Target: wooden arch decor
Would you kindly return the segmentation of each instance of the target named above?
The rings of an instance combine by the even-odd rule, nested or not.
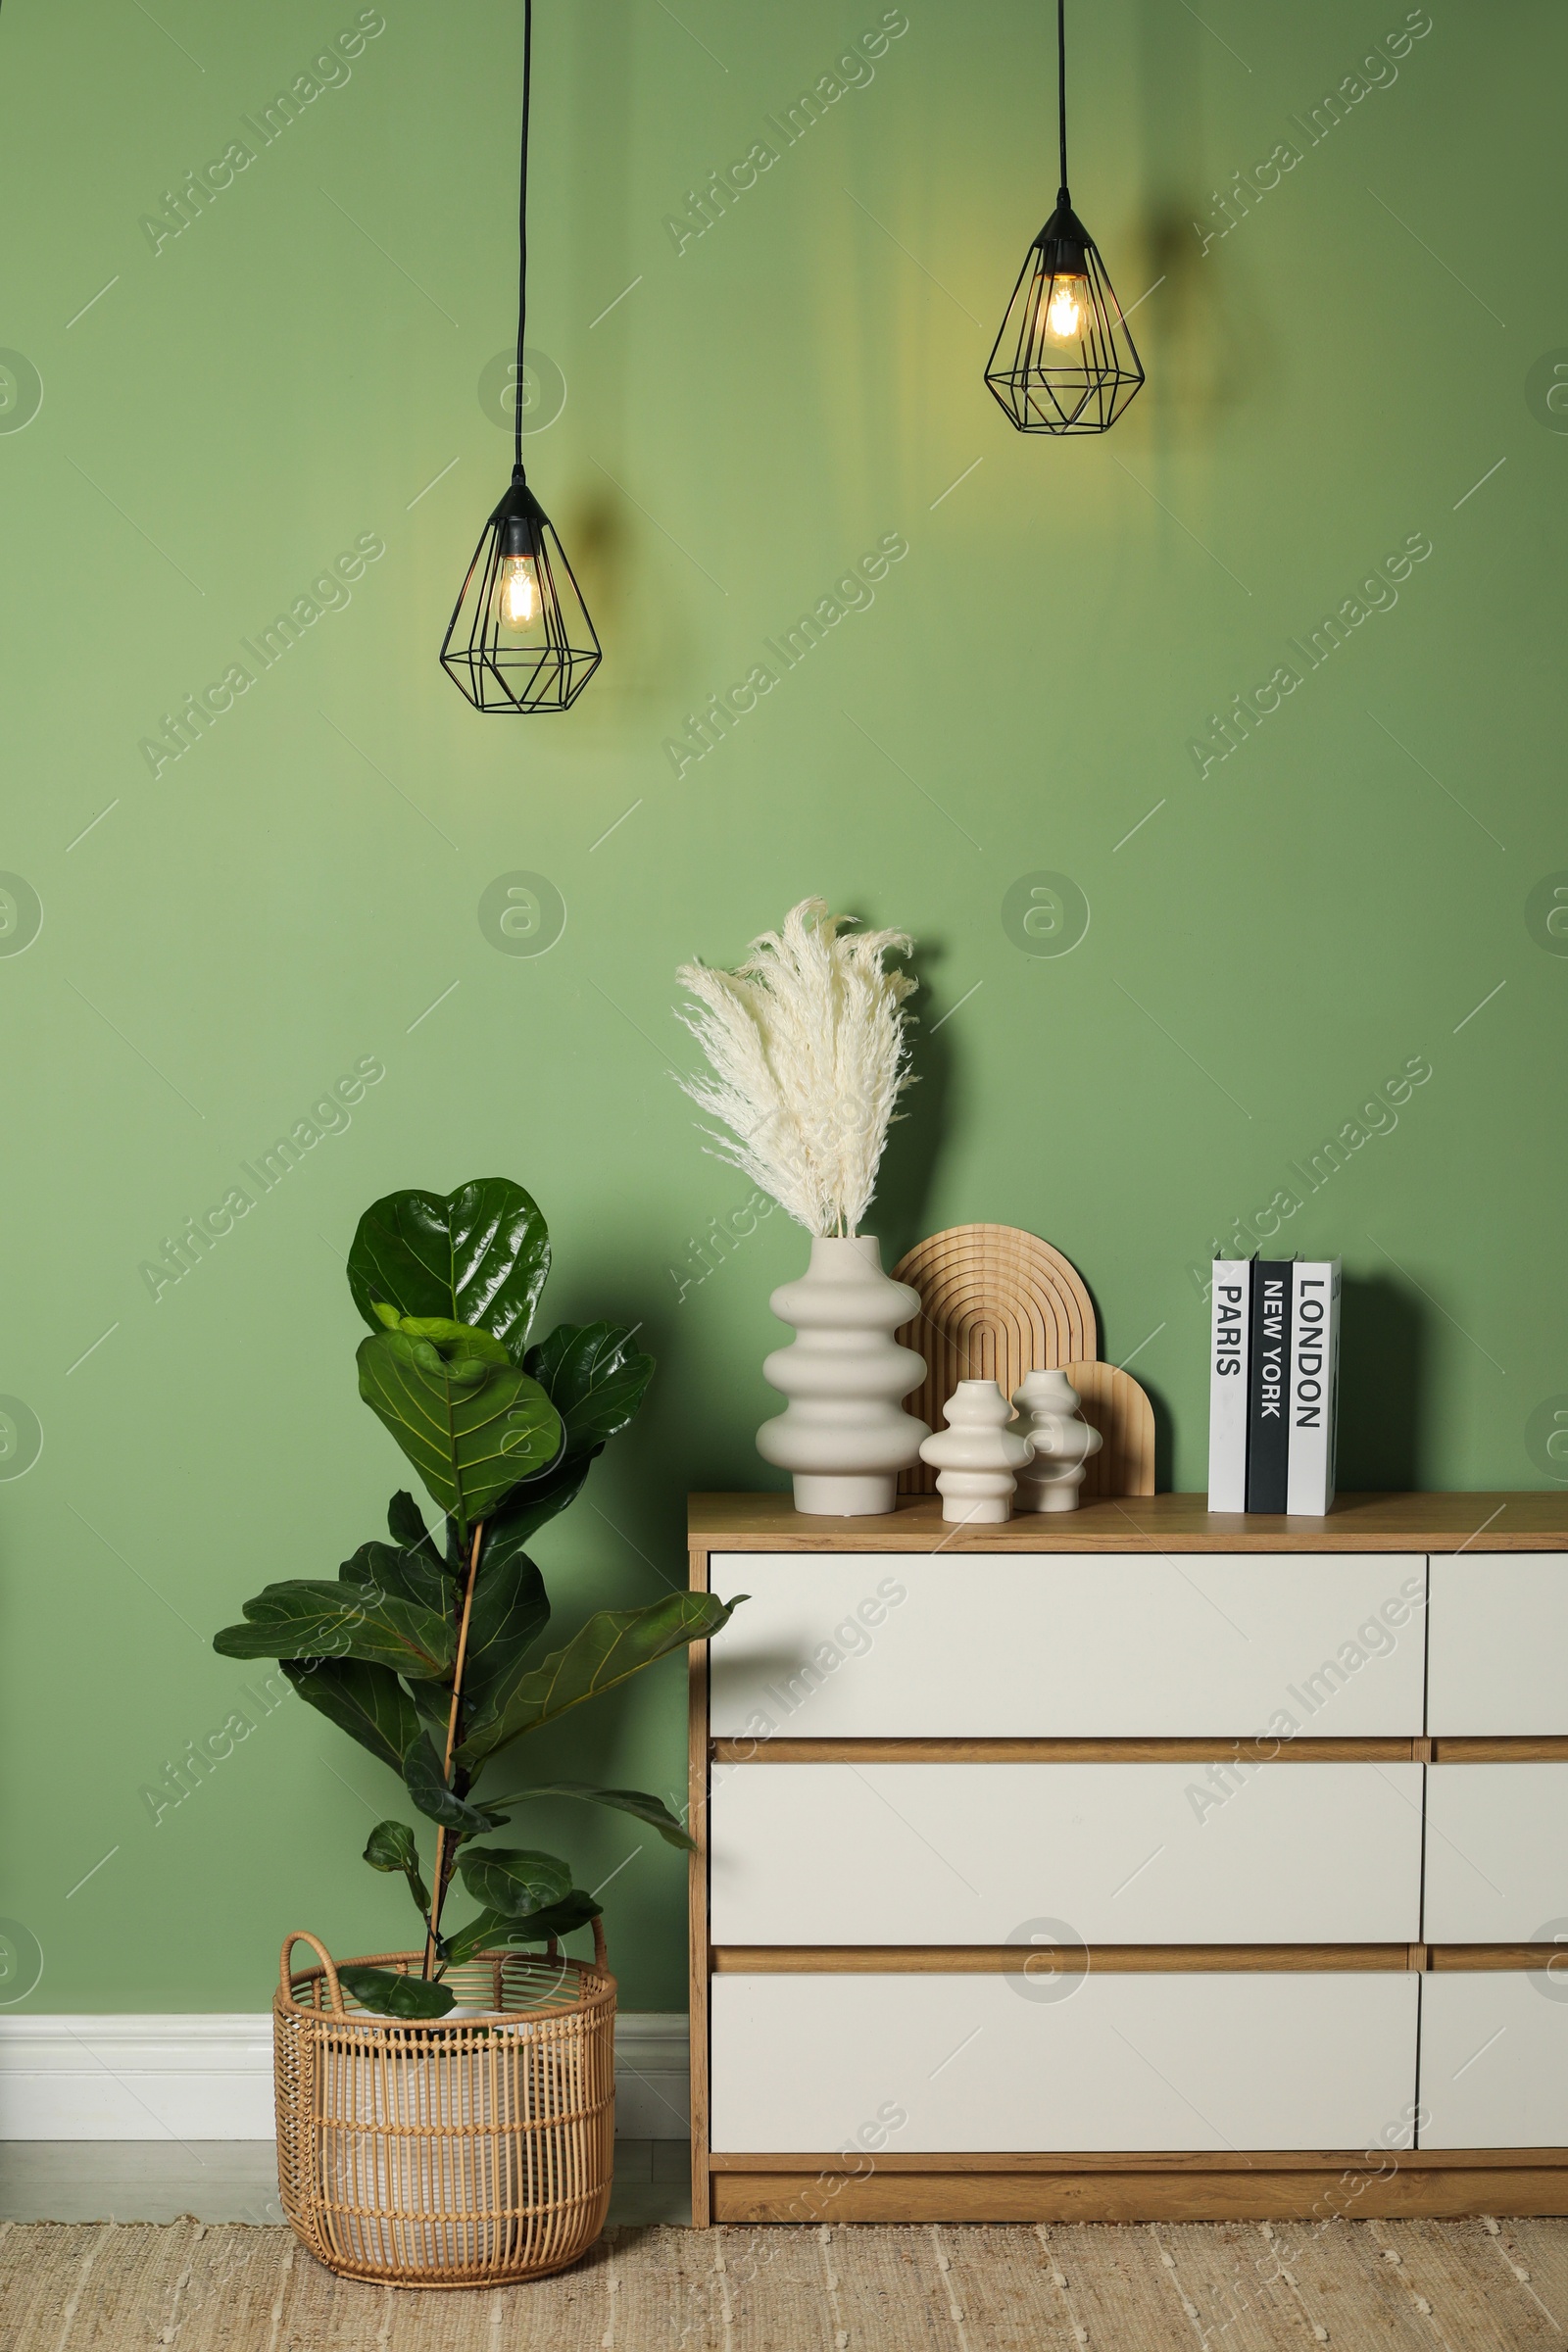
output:
[[[994,1378],[1008,1396],[1028,1371],[1063,1367],[1083,1397],[1084,1416],[1102,1431],[1105,1446],[1089,1464],[1084,1495],[1153,1493],[1153,1423],[1149,1400],[1132,1377],[1098,1361],[1098,1327],[1093,1303],[1077,1271],[1057,1250],[1021,1229],[988,1224],[956,1227],[922,1241],[893,1268],[894,1278],[911,1286],[922,1299],[922,1313],[897,1336],[926,1358],[927,1378],[906,1407],[936,1430],[943,1427],[943,1408],[961,1378]],[[934,1494],[936,1473],[921,1463],[901,1476],[903,1493]]]

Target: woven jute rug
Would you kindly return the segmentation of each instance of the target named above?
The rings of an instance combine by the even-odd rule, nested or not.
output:
[[[11,2225],[0,2231],[0,2343],[7,2352],[1306,2352],[1314,2342],[1356,2352],[1510,2352],[1568,2344],[1568,2221],[1480,2221],[1102,2226],[625,2230],[611,2233],[571,2272],[528,2285],[461,2293],[383,2288],[338,2280],[318,2266],[286,2230],[224,2225]]]

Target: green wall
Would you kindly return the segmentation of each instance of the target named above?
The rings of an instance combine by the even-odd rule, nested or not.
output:
[[[1160,1407],[1163,1485],[1204,1482],[1203,1260],[1287,1191],[1283,1246],[1347,1261],[1346,1484],[1524,1488],[1553,1473],[1542,1434],[1568,1385],[1559,1315],[1564,948],[1545,920],[1568,857],[1562,755],[1562,427],[1544,392],[1568,347],[1559,239],[1568,27],[1545,0],[1433,10],[1401,59],[1359,68],[1401,8],[1107,0],[1073,23],[1074,193],[1135,315],[1151,381],[1110,438],[1052,445],[1013,434],[979,380],[997,318],[1054,188],[1049,27],[1041,6],[926,7],[792,145],[767,124],[883,15],[819,0],[540,0],[532,342],[564,377],[564,411],[531,441],[531,474],[577,561],[607,647],[602,673],[570,716],[511,723],[474,716],[434,662],[451,602],[511,453],[476,387],[510,338],[518,8],[384,5],[384,25],[269,145],[243,126],[357,19],[354,5],[9,0],[0,23],[0,210],[7,224],[0,499],[5,544],[5,915],[6,1297],[0,1389],[23,1403],[1,1492],[8,1999],[60,2009],[259,2007],[290,1926],[363,1951],[407,1936],[398,1893],[356,1859],[392,1781],[292,1697],[265,1714],[208,1640],[264,1580],[324,1573],[376,1527],[399,1461],[356,1396],[343,1253],[360,1208],[388,1188],[510,1172],[544,1203],[558,1244],[550,1315],[639,1320],[662,1366],[652,1405],[539,1547],[563,1622],[681,1580],[685,1490],[758,1485],[768,1293],[804,1256],[780,1214],[732,1239],[750,1188],[704,1152],[668,1070],[692,1055],[669,1011],[679,958],[728,959],[808,892],[918,935],[921,1085],[893,1143],[879,1224],[889,1252],[957,1220],[1017,1222],[1065,1250]],[[530,1829],[613,1884],[610,1924],[629,2004],[683,2001],[682,1870],[623,1825],[540,1810]],[[682,1674],[671,1662],[556,1746],[558,1764],[677,1792],[683,1774]],[[191,1272],[154,1297],[143,1266],[363,1060],[385,1073]],[[888,533],[908,551],[702,760],[666,747]],[[548,877],[567,914],[548,954],[502,953],[478,917],[489,885],[521,869]],[[242,650],[357,541],[385,550],[267,671]],[[1071,954],[1041,955],[1004,902],[1042,870],[1069,876],[1091,916]],[[178,235],[145,227],[180,178],[244,137],[256,156]],[[256,1725],[184,1802],[155,1817],[146,1790],[242,1706]],[[182,702],[244,662],[255,678],[179,759],[144,750]],[[699,237],[687,193],[762,139],[778,159]],[[1212,719],[1286,664],[1300,680],[1226,760]],[[1355,605],[1318,666],[1293,648],[1414,538],[1431,551]],[[1268,187],[1225,235],[1216,191],[1259,165]],[[1361,71],[1315,142],[1308,111]],[[1311,1188],[1309,1155],[1337,1137],[1342,1163]]]

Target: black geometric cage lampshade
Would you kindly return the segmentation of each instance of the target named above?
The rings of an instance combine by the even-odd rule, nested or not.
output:
[[[491,712],[561,710],[569,708],[601,661],[601,648],[574,576],[556,531],[526,484],[518,464],[512,484],[487,520],[439,656],[444,667],[478,710]]]
[[[986,383],[1018,430],[1058,435],[1105,431],[1147,380],[1125,318],[1096,244],[1073,210],[1067,185],[1064,0],[1057,0],[1059,185],[1055,209],[1030,249],[986,368]]]
[[[532,78],[532,0],[523,0],[523,68],[518,181],[518,273],[514,463],[511,484],[485,524],[450,620],[439,658],[446,671],[478,711],[495,713],[565,710],[575,700],[602,660],[600,644],[558,535],[526,482],[523,461],[522,404],[527,306],[529,147]]]
[[[1054,212],[1030,249],[986,370],[986,382],[1018,430],[1062,434],[1105,431],[1145,382],[1145,373],[1099,250],[1074,212],[1063,187]]]

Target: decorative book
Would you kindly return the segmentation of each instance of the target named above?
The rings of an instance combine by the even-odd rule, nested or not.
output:
[[[1287,1513],[1321,1516],[1329,1511],[1335,1494],[1341,1273],[1341,1260],[1295,1262],[1291,1325]]]
[[[1247,1261],[1216,1260],[1212,1267],[1208,1499],[1211,1512],[1245,1512],[1247,1505],[1248,1388],[1250,1356],[1250,1274]]]
[[[1249,1436],[1246,1506],[1250,1513],[1279,1514],[1287,1509],[1289,1428],[1287,1408],[1293,1266],[1292,1262],[1256,1259],[1251,1262],[1251,1360],[1249,1384]]]
[[[1254,1260],[1215,1260],[1212,1273],[1210,1338],[1209,1505],[1210,1511],[1323,1516],[1331,1509],[1335,1491],[1341,1261]]]

